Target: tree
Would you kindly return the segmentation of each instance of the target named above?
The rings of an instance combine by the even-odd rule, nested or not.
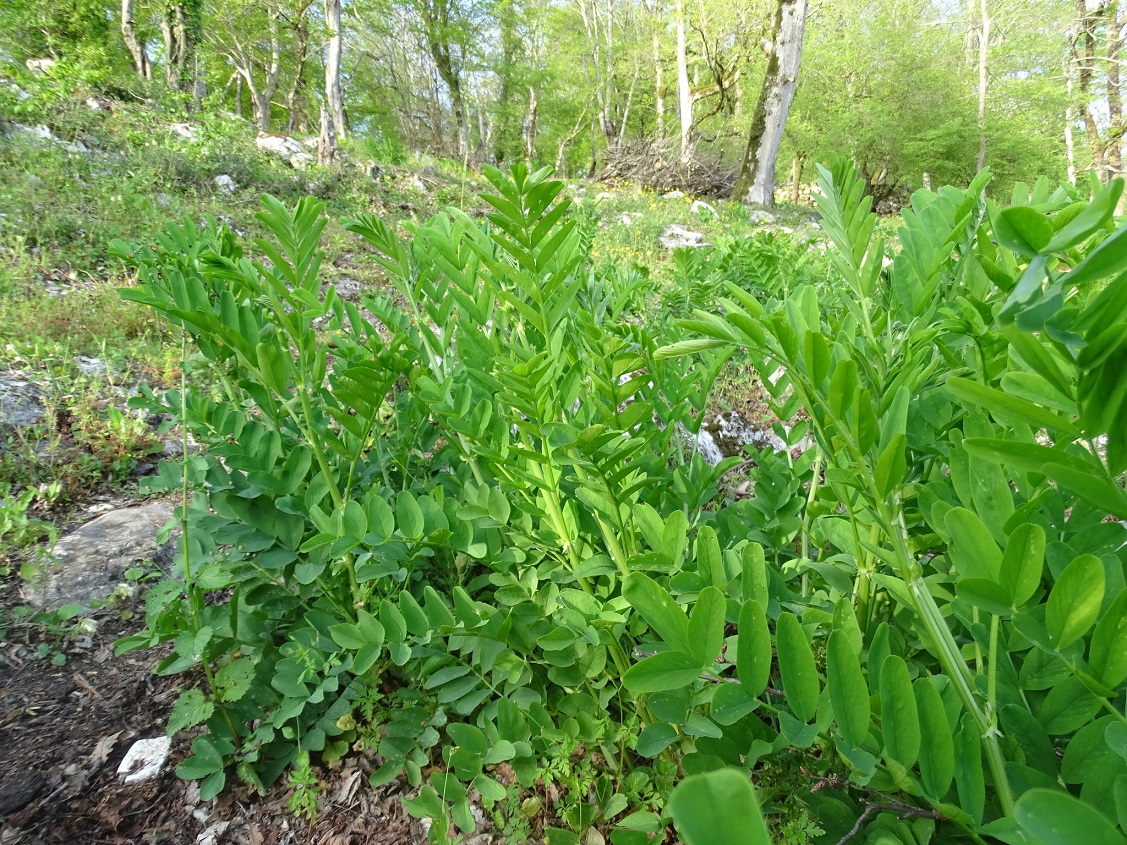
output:
[[[164,41],[166,81],[169,88],[179,91],[184,84],[184,73],[193,61],[195,46],[202,28],[202,0],[167,0],[161,22],[161,29]]]
[[[462,78],[462,64],[463,56],[456,38],[459,33],[466,36],[466,20],[459,20],[460,15],[454,0],[416,0],[416,6],[420,15],[427,45],[436,69],[449,93],[453,114],[457,153],[464,158],[469,151],[469,127]]]
[[[687,69],[686,28],[683,0],[677,0],[676,11],[677,46],[676,51],[679,113],[680,121],[680,151],[682,163],[687,163],[692,157],[692,144],[691,135],[693,123],[692,114],[692,98]]]
[[[152,76],[151,68],[145,48],[137,34],[134,16],[134,0],[122,0],[121,13],[121,30],[124,42],[130,54],[135,71],[141,76],[150,80]]]
[[[325,91],[329,116],[333,123],[334,135],[334,145],[336,139],[345,139],[346,132],[344,104],[340,82],[340,69],[342,49],[341,24],[341,0],[325,0],[325,17],[330,36],[325,64]]]
[[[281,9],[278,5],[262,6],[247,0],[225,6],[226,15],[223,19],[214,21],[212,28],[215,48],[227,57],[245,83],[250,94],[255,121],[260,131],[269,131],[272,123],[272,101],[278,90],[281,76],[283,47],[280,27]]]
[[[786,122],[795,93],[801,58],[807,11],[807,0],[777,0],[769,59],[760,94],[752,120],[747,149],[743,159],[742,168],[733,194],[747,203],[774,206],[775,168]]]

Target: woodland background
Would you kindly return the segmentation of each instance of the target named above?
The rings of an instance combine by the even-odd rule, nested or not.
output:
[[[770,0],[568,0],[316,0],[122,1],[120,8],[95,0],[42,3],[7,0],[0,21],[0,46],[14,61],[53,59],[54,69],[121,98],[179,98],[187,110],[223,110],[246,116],[265,132],[317,134],[324,105],[337,135],[376,159],[394,161],[414,152],[504,166],[523,158],[569,175],[640,175],[697,161],[718,172],[718,193],[729,189],[746,153],[749,129],[769,62],[774,21],[782,6]],[[1014,181],[1043,174],[1057,181],[1094,166],[1105,180],[1121,172],[1124,124],[1120,72],[1125,16],[1116,0],[1065,2],[1061,0],[937,2],[929,0],[802,0],[806,29],[797,89],[778,162],[779,182],[812,181],[812,163],[834,150],[852,155],[877,201],[928,184],[964,184],[986,164],[994,172],[993,191],[1005,196]]]

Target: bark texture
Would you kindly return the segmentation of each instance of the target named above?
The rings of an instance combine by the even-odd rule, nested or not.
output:
[[[979,150],[977,162],[977,171],[983,170],[986,165],[987,137],[986,132],[986,110],[988,79],[988,61],[991,26],[991,20],[988,9],[987,0],[980,0],[980,24],[978,70],[979,74],[978,93],[978,112]]]
[[[121,30],[124,42],[130,54],[135,71],[141,76],[147,79],[151,79],[151,67],[143,45],[136,33],[134,14],[134,0],[122,0],[121,17]]]
[[[747,203],[774,206],[775,167],[786,121],[794,97],[800,65],[807,10],[807,0],[777,0],[771,51],[763,84],[753,117],[743,164],[733,195]]]
[[[327,103],[336,137],[343,140],[346,136],[346,125],[343,98],[340,81],[340,70],[342,50],[341,23],[341,0],[326,0],[325,5],[326,22],[330,35],[325,66],[325,88]]]
[[[687,63],[686,29],[683,2],[678,0],[676,12],[677,46],[676,50],[680,128],[681,162],[686,163],[691,159],[692,151],[691,135],[693,123],[692,114],[693,99],[688,76]]]

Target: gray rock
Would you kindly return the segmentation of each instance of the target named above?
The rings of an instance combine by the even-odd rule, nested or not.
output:
[[[280,157],[297,169],[303,170],[315,162],[315,157],[306,151],[301,142],[294,137],[260,133],[256,140],[256,146],[268,153]]]
[[[191,142],[197,141],[199,129],[191,124],[185,123],[170,124],[168,128],[182,139]]]
[[[47,126],[41,124],[34,126],[13,123],[8,125],[10,132],[14,132],[22,135],[35,142],[45,142],[58,145],[70,152],[79,153],[86,153],[90,150],[81,141],[67,142],[55,136]]]
[[[78,369],[83,373],[89,375],[106,375],[109,371],[108,364],[99,358],[80,355],[75,358]]]
[[[710,245],[704,239],[704,235],[687,229],[677,224],[673,224],[666,229],[659,239],[662,246],[668,249],[673,249],[683,247],[701,247]]]
[[[39,399],[38,391],[27,381],[10,376],[0,375],[0,428],[11,427],[24,427],[34,425],[44,417],[45,410]]]
[[[236,184],[230,175],[226,174],[222,174],[215,177],[213,181],[217,188],[224,193],[233,193],[237,188]]]
[[[775,222],[776,218],[772,213],[764,210],[753,210],[748,213],[749,221],[754,224],[771,224]]]
[[[173,506],[164,502],[119,509],[98,517],[61,538],[51,554],[55,562],[45,564],[37,575],[23,586],[25,600],[38,607],[52,608],[67,604],[77,604],[86,607],[111,595],[123,578],[125,570],[136,564],[152,559],[169,561],[174,548],[174,539],[159,547],[156,542],[157,533],[173,515]]]

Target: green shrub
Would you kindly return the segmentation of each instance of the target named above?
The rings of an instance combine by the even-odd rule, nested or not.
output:
[[[156,487],[183,495],[182,582],[165,580],[149,596],[146,631],[119,643],[119,650],[174,643],[158,672],[203,668],[208,686],[181,695],[168,730],[205,726],[178,774],[202,779],[205,798],[222,790],[229,770],[260,787],[296,765],[293,783],[305,791],[312,759],[333,761],[355,743],[375,746],[385,762],[373,782],[404,775],[419,792],[405,802],[410,814],[432,819],[430,840],[444,843],[472,831],[471,790],[509,830],[520,830],[513,790],[552,783],[559,800],[520,805],[553,842],[579,842],[592,828],[618,845],[661,841],[674,782],[689,774],[669,808],[691,845],[731,842],[692,807],[709,795],[730,796],[723,818],[756,810],[746,779],[755,773],[777,837],[837,841],[866,829],[882,841],[1042,837],[1051,825],[1060,842],[1117,841],[1127,770],[1122,706],[1127,670],[1124,527],[1127,444],[1124,237],[1111,218],[1123,184],[1093,185],[1091,201],[1040,185],[1005,211],[983,201],[984,173],[966,189],[915,194],[890,268],[853,166],[841,161],[821,170],[821,212],[835,284],[784,247],[736,244],[716,269],[685,269],[690,285],[707,271],[722,315],[701,308],[658,340],[641,322],[651,285],[644,274],[592,270],[583,233],[545,171],[490,172],[486,223],[454,210],[412,228],[409,243],[373,214],[344,224],[370,244],[398,297],[369,298],[376,325],[320,284],[322,204],[265,199],[253,262],[226,227],[171,226],[153,250],[117,245],[140,268],[141,284],[122,295],[152,307],[190,335],[227,395],[219,403],[186,386],[141,404],[176,415],[208,452],[161,466]],[[808,418],[782,434],[791,448],[809,432],[815,445],[803,456],[752,454],[755,498],[729,503],[717,491],[738,457],[709,468],[690,447],[718,373],[736,346],[745,349],[778,419]],[[316,794],[302,791],[294,806],[311,815]]]

